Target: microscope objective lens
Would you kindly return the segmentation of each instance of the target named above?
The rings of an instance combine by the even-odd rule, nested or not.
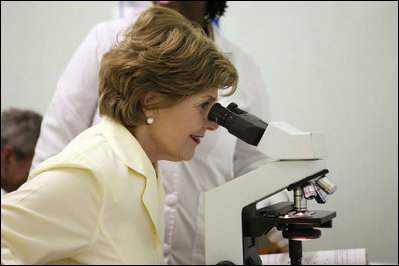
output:
[[[335,184],[330,181],[327,177],[324,176],[322,177],[316,181],[316,184],[328,194],[333,194],[336,190],[337,188]]]
[[[303,194],[306,199],[312,199],[316,197],[317,195],[316,189],[315,188],[313,184],[311,183],[307,183],[307,184],[303,186],[302,191],[303,189]]]
[[[295,209],[297,212],[306,211],[307,209],[307,204],[306,200],[303,196],[303,193],[301,188],[299,186],[298,188],[294,188],[294,205]]]
[[[315,199],[318,203],[322,204],[326,202],[327,200],[327,193],[326,193],[321,189],[317,186],[316,187],[317,195]]]

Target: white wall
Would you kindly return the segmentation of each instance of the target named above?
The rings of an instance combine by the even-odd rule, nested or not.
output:
[[[329,178],[339,186],[337,192],[330,196],[326,204],[319,205],[313,201],[309,205],[315,209],[337,211],[337,216],[333,221],[333,229],[322,229],[321,239],[304,242],[303,250],[321,250],[343,248],[367,248],[370,261],[397,262],[398,258],[398,64],[398,2],[255,2],[231,1],[222,22],[224,33],[251,54],[260,65],[268,86],[273,120],[287,122],[305,131],[324,131],[329,153],[327,163],[330,171]]]
[[[273,120],[287,122],[304,131],[324,131],[329,151],[328,165],[330,171],[329,178],[338,185],[338,191],[330,197],[325,206],[309,202],[309,208],[336,211],[338,216],[333,220],[333,229],[322,229],[322,238],[303,243],[303,251],[349,248],[367,248],[369,260],[375,262],[398,262],[398,147],[398,53],[398,6],[397,2],[239,2],[231,2],[221,23],[225,34],[252,55],[260,65],[269,90]],[[73,53],[91,28],[98,22],[117,17],[118,2],[7,2],[1,1],[1,110],[11,106],[30,108],[44,113],[51,99],[57,80]]]
[[[1,110],[11,106],[32,109],[44,114],[51,99],[58,79],[71,57],[90,30],[96,23],[118,17],[118,2],[96,1],[80,1],[62,1],[58,2],[52,1],[1,1]]]

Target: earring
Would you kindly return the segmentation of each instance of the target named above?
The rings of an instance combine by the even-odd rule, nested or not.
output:
[[[152,117],[148,117],[147,119],[147,123],[150,124],[152,124],[154,121]]]

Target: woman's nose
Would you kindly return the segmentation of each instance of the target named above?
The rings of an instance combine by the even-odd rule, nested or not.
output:
[[[217,123],[209,120],[207,120],[206,125],[206,129],[209,130],[216,130],[219,126]]]

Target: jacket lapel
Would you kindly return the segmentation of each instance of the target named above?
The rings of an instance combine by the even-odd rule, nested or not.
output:
[[[143,203],[145,206],[151,219],[154,229],[154,230],[161,244],[163,241],[163,203],[165,195],[161,177],[159,173],[158,163],[152,164],[142,147],[132,134],[124,126],[105,116],[102,122],[102,131],[105,137],[109,142],[111,146],[124,163],[128,167],[142,175],[146,179],[146,183],[142,198]]]

